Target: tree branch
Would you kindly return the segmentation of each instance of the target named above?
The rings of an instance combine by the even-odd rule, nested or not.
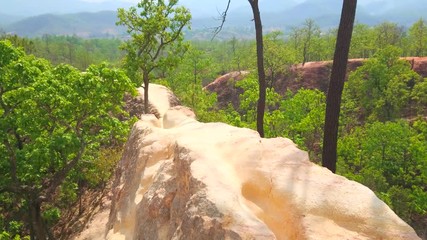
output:
[[[221,23],[220,26],[214,28],[214,34],[211,39],[212,40],[220,33],[223,27],[226,20],[226,17],[230,6],[231,0],[228,0],[227,6],[225,10],[221,15],[219,19],[220,21],[221,19]]]
[[[186,25],[186,23],[183,23],[175,33],[172,38],[165,42],[163,38],[160,39],[160,45],[157,50],[155,55],[152,57],[153,63],[156,60],[162,50],[163,50],[164,46],[165,46],[175,41],[180,35],[183,29]]]
[[[51,177],[49,179],[43,188],[44,189],[46,189],[41,196],[43,199],[47,199],[48,196],[52,196],[57,188],[59,187],[67,176],[70,171],[75,167],[82,157],[84,152],[86,148],[86,144],[81,138],[81,147],[77,155],[61,169],[61,170],[57,172]]]
[[[0,188],[0,194],[7,192],[9,193],[13,193],[18,195],[22,195],[34,192],[35,188],[32,186],[24,185],[10,184],[12,185],[5,186]]]
[[[11,174],[12,181],[13,183],[17,183],[18,182],[17,177],[17,165],[16,154],[13,148],[10,144],[8,140],[6,139],[4,139],[4,144],[9,152],[9,158],[11,166],[10,172]]]

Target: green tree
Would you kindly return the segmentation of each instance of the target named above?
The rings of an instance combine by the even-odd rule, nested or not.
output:
[[[269,87],[272,88],[274,83],[274,81],[278,74],[284,73],[286,64],[292,64],[296,63],[296,53],[285,45],[284,41],[280,37],[284,34],[279,31],[273,31],[273,32],[266,34],[264,38],[264,44],[265,52],[264,57],[265,67],[269,76],[267,80]]]
[[[91,66],[83,73],[68,65],[51,66],[48,61],[27,55],[21,50],[14,48],[9,41],[0,41],[0,114],[0,173],[2,177],[0,181],[1,205],[12,212],[12,220],[26,220],[32,239],[52,239],[42,213],[44,203],[53,201],[55,194],[80,163],[93,161],[98,155],[100,149],[125,140],[129,127],[128,123],[120,121],[117,117],[125,115],[122,109],[124,93],[135,91],[131,82],[122,71],[110,69],[105,65]]]
[[[26,38],[22,38],[17,35],[1,34],[0,35],[0,40],[8,40],[15,46],[17,46],[23,48],[26,53],[30,54],[34,53],[36,49],[34,48],[36,47],[34,41]]]
[[[351,44],[349,56],[351,57],[349,58],[367,58],[373,55],[375,51],[375,33],[372,27],[369,26],[365,24],[358,23],[354,25]]]
[[[186,51],[187,46],[183,41],[183,29],[190,24],[191,16],[189,10],[181,6],[177,6],[179,0],[171,0],[166,2],[163,0],[154,1],[150,0],[141,0],[137,5],[138,9],[132,6],[129,10],[118,8],[118,16],[119,20],[116,24],[127,26],[127,32],[131,35],[131,39],[125,42],[122,47],[127,53],[125,60],[125,64],[130,73],[134,81],[138,86],[141,85],[140,78],[137,73],[142,72],[142,79],[144,90],[144,111],[148,114],[148,91],[151,75],[154,70],[161,68],[168,68],[176,66],[182,55]]]
[[[288,38],[289,43],[290,43],[293,48],[295,52],[299,52],[300,47],[301,45],[302,33],[302,29],[294,26],[294,27],[291,28]]]
[[[320,36],[321,31],[318,25],[316,25],[315,21],[312,19],[307,19],[304,23],[302,28],[301,29],[302,52],[302,62],[303,66],[307,61],[310,61],[310,55],[311,55],[318,50],[313,48],[314,43]]]
[[[427,144],[426,131],[427,122],[424,120],[418,120],[411,126],[407,121],[387,122],[377,122],[354,128],[352,132],[340,139],[338,150],[339,152],[338,173],[357,181],[367,186],[377,193],[377,195],[390,205],[395,212],[404,220],[411,223],[418,217],[427,217],[427,196],[426,192],[427,180]],[[425,225],[420,228],[425,229]]]
[[[374,30],[376,34],[376,41],[375,39],[376,47],[377,49],[381,49],[390,45],[398,47],[402,47],[402,41],[404,34],[404,28],[400,26],[399,26],[395,23],[388,22],[384,22],[374,27]]]
[[[427,53],[427,25],[426,21],[422,18],[421,18],[409,28],[409,33],[408,37],[410,42],[410,46],[411,52],[414,56],[419,56],[417,57],[425,56]]]
[[[416,113],[414,115],[422,116],[426,116],[427,114],[427,108],[424,106],[427,106],[427,78],[423,78],[420,82],[416,83],[412,90],[411,95],[411,100],[414,102],[411,102],[410,107],[415,110]]]
[[[403,110],[408,104],[411,97],[412,90],[420,81],[420,77],[411,68],[409,62],[399,59],[402,50],[392,46],[388,46],[375,54],[373,58],[367,60],[364,64],[351,74],[345,88],[346,101],[359,102],[357,116],[363,116],[362,122],[366,120],[373,121],[377,120],[384,121],[396,119],[401,116]]]
[[[259,86],[256,78],[254,74],[250,74],[250,75],[241,80],[236,82],[235,86],[243,89],[243,93],[239,95],[240,103],[238,110],[240,117],[238,122],[240,127],[247,127],[252,129],[256,129],[256,123],[257,115],[256,106],[258,101],[259,95]],[[266,107],[267,111],[277,109],[280,104],[281,96],[272,88],[266,88]],[[267,128],[269,127],[266,124],[266,136],[271,137],[280,135],[272,135],[278,133],[278,132],[271,133],[273,132]],[[266,117],[270,114],[267,112]]]
[[[236,65],[235,68],[236,70],[240,72],[242,70],[241,67],[241,61],[242,61],[241,57],[242,53],[239,48],[239,43],[238,39],[234,36],[233,37],[229,42],[231,46],[232,60],[232,62]]]
[[[216,110],[216,95],[204,90],[202,85],[203,80],[213,78],[210,68],[212,60],[205,52],[198,50],[195,46],[191,46],[185,54],[179,66],[168,73],[166,79],[163,80],[178,97],[184,106],[191,107],[199,120],[204,122],[213,121],[218,121],[224,119],[218,119],[219,114]]]
[[[266,122],[269,127],[268,129],[274,133],[273,136],[283,136],[288,137],[294,141],[301,148],[309,151],[310,159],[315,162],[319,162],[321,150],[321,140],[323,136],[323,132],[324,120],[326,101],[324,93],[318,90],[301,89],[295,94],[288,93],[284,100],[281,101],[279,109],[274,111],[266,116]]]
[[[334,51],[336,43],[337,33],[337,29],[332,28],[326,31],[327,32],[322,32],[321,36],[315,41],[314,46],[316,50],[313,55],[312,61],[320,61],[329,60],[333,59]]]

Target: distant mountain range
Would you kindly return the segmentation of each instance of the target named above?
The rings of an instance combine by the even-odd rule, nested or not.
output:
[[[99,12],[88,12],[69,14],[45,14],[27,18],[17,17],[0,13],[0,29],[6,32],[28,37],[36,37],[44,34],[63,35],[75,35],[83,37],[117,37],[124,36],[126,32],[124,28],[115,26],[117,19],[115,11],[103,11]],[[337,0],[300,0],[288,1],[284,4],[269,0],[260,0],[261,13],[264,29],[280,29],[285,31],[293,26],[300,26],[306,19],[311,18],[323,29],[337,27],[341,11],[341,4],[337,4]],[[427,5],[421,0],[392,1],[388,0],[370,0],[358,5],[356,17],[356,22],[374,25],[384,21],[390,21],[408,27],[420,18],[427,19]],[[244,38],[253,36],[253,23],[249,4],[243,5],[236,0],[235,6],[230,9],[224,29],[219,38],[226,38],[234,36]],[[192,21],[192,30],[186,34],[188,38],[204,39],[212,37],[212,28],[218,26],[220,22],[216,18],[223,9],[212,9],[210,16],[197,11],[201,5],[193,5],[194,17]]]
[[[33,17],[26,18],[12,23],[5,27],[5,32],[16,34],[20,36],[31,37],[37,37],[45,34],[56,35],[76,35],[82,37],[89,38],[112,37],[116,37],[124,34],[126,30],[122,27],[118,27],[115,25],[117,17],[116,12],[112,11],[102,11],[104,12],[90,13],[62,14],[64,15],[45,14]]]

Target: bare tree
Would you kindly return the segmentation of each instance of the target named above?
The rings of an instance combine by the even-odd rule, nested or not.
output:
[[[263,124],[265,108],[266,96],[266,85],[264,65],[264,52],[263,41],[262,26],[261,17],[259,9],[258,0],[248,0],[252,8],[256,33],[257,58],[258,77],[259,87],[259,97],[257,107],[257,130],[261,137],[264,137],[264,124]],[[226,20],[227,13],[230,5],[231,0],[229,0],[225,11],[220,16],[221,23],[219,27],[215,28],[213,38],[221,31]]]
[[[257,130],[261,137],[264,137],[264,131],[263,124],[265,108],[266,96],[266,86],[264,64],[264,57],[263,40],[262,25],[260,13],[258,4],[258,0],[248,0],[251,6],[253,12],[256,34],[257,61],[258,74],[259,92],[259,97],[257,107]]]
[[[308,61],[309,57],[310,49],[312,48],[313,38],[320,36],[320,28],[316,25],[314,20],[312,19],[307,19],[304,24],[304,25],[301,30],[300,29],[302,35],[303,47],[302,51],[303,59],[302,65],[304,66],[304,64]]]
[[[332,69],[330,82],[328,91],[326,109],[323,144],[322,165],[335,173],[336,169],[337,155],[337,141],[339,118],[341,99],[347,67],[349,49],[350,47],[352,33],[354,22],[357,3],[357,0],[344,0],[338,32]]]
[[[219,26],[214,28],[214,35],[212,36],[212,40],[220,33],[223,27],[226,20],[227,14],[230,6],[231,0],[228,0],[228,2],[225,10],[220,14],[220,18],[219,19],[221,22]]]

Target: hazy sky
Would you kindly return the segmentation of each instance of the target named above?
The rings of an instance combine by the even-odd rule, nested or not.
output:
[[[47,13],[72,13],[84,11],[89,11],[116,10],[118,7],[127,8],[136,4],[140,0],[0,0],[0,13],[5,14],[22,16],[37,15]],[[216,13],[216,9],[222,9],[227,5],[227,0],[180,0],[179,4],[186,6],[194,13],[198,13],[201,15],[211,12]],[[246,0],[233,0],[232,8],[248,4]]]
[[[26,16],[43,14],[46,13],[72,13],[84,11],[89,11],[114,10],[120,7],[127,8],[136,4],[140,0],[0,0],[0,13],[12,15]],[[195,18],[202,16],[206,17],[213,16],[218,16],[218,12],[222,12],[227,4],[228,0],[180,0],[179,3],[189,8]],[[301,2],[306,0],[260,0],[260,5],[261,7],[263,2],[271,1],[279,3],[282,8],[286,5],[290,5]],[[245,7],[249,8],[249,4],[247,0],[232,0],[230,10]],[[378,1],[382,0],[359,0],[358,4],[363,5],[369,2]],[[401,0],[388,0],[387,5],[393,2]],[[337,3],[342,1],[337,1]]]

